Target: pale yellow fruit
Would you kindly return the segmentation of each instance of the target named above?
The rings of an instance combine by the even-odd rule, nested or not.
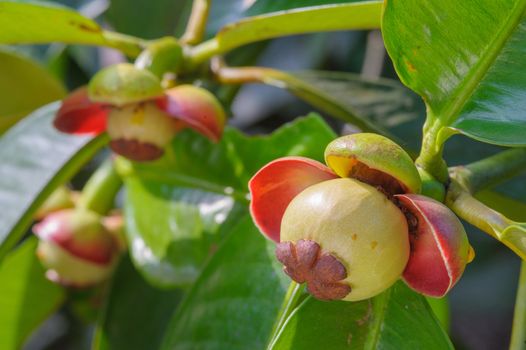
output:
[[[120,108],[113,108],[110,113],[107,124],[107,131],[112,140],[122,139],[129,140],[135,140],[142,143],[152,144],[162,149],[170,142],[176,132],[176,124],[173,118],[169,117],[166,113],[159,109],[154,102],[146,102],[148,103],[133,104]]]
[[[380,293],[392,285],[401,276],[409,257],[409,243],[407,221],[401,210],[397,207],[382,193],[372,186],[350,178],[340,178],[319,183],[308,188],[295,197],[288,206],[283,217],[281,227],[281,241],[313,240],[319,244],[323,253],[332,254],[346,267],[347,277],[341,282],[348,284],[352,290],[343,300],[353,301],[367,299]]]

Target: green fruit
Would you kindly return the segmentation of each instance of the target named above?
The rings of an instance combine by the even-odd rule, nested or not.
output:
[[[407,221],[402,211],[384,195],[372,186],[351,178],[340,178],[326,181],[310,186],[294,198],[287,207],[281,223],[281,242],[278,246],[277,253],[278,258],[285,266],[285,271],[294,279],[301,283],[306,282],[309,290],[313,295],[321,299],[341,299],[351,301],[367,299],[380,293],[392,285],[401,275],[408,261],[409,255],[409,242]],[[314,244],[308,242],[313,242],[319,245],[319,252]]]

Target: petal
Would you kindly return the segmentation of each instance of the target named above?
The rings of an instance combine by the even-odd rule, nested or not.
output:
[[[158,106],[162,109],[169,115],[184,122],[188,126],[194,129],[214,141],[218,141],[222,134],[226,118],[223,108],[213,94],[206,90],[192,85],[180,85],[165,91],[165,96],[157,100]]]
[[[106,130],[106,126],[107,108],[103,105],[99,103],[95,103],[89,100],[86,87],[83,87],[76,90],[64,99],[54,121],[54,126],[59,130],[66,133],[79,134],[98,134]]]
[[[249,182],[249,189],[251,193],[251,199],[250,210],[254,221],[262,233],[276,242],[280,242],[280,231],[281,221],[286,208],[290,202],[295,196],[308,187],[317,183],[328,180],[333,179],[338,177],[328,167],[316,161],[307,158],[299,157],[284,157],[271,162],[266,165],[257,172]]]
[[[412,288],[420,293],[435,297],[440,297],[446,294],[460,278],[467,264],[470,246],[464,228],[459,220],[452,211],[443,204],[428,197],[408,194],[396,196],[406,214],[413,229],[410,228],[411,251],[408,263],[403,274],[404,281]]]

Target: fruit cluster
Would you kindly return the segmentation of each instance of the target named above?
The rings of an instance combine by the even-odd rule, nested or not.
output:
[[[326,166],[309,158],[287,157],[278,159],[266,165],[256,173],[249,183],[251,195],[251,213],[256,224],[267,237],[277,242],[276,254],[279,261],[283,263],[285,272],[298,283],[306,283],[308,291],[317,298],[325,300],[362,300],[381,293],[402,276],[409,286],[420,293],[436,297],[444,296],[459,279],[472,256],[472,251],[463,227],[457,217],[442,203],[419,194],[422,186],[419,173],[409,155],[399,146],[387,138],[376,134],[360,133],[338,138],[328,145],[325,152]]]

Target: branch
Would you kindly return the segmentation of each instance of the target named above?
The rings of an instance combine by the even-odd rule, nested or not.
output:
[[[517,222],[510,219],[503,214],[491,208],[475,198],[474,193],[511,177],[526,169],[526,149],[512,149],[500,153],[496,155],[465,166],[451,168],[450,173],[451,180],[446,197],[446,204],[460,217],[506,245],[524,260],[526,259],[526,223]],[[526,206],[522,203],[516,202],[517,206]]]
[[[521,269],[518,286],[515,306],[513,323],[512,334],[510,344],[510,350],[523,350],[526,344],[526,261],[523,261],[521,265]]]
[[[83,189],[78,202],[78,207],[88,209],[103,215],[107,214],[112,207],[113,207],[114,199],[122,185],[122,180],[116,172],[112,160],[106,160],[94,173],[87,182]]]
[[[216,78],[220,83],[227,84],[260,83],[288,90],[301,99],[322,111],[343,121],[354,125],[363,131],[383,134],[396,141],[396,136],[390,135],[387,131],[355,113],[348,108],[341,105],[339,102],[315,87],[285,72],[270,68],[260,67],[228,67],[221,58],[215,57],[212,61],[212,70]]]
[[[471,193],[475,193],[482,189],[493,186],[499,183],[509,179],[518,174],[526,169],[526,148],[517,148],[507,150],[490,157],[470,164],[462,167],[452,168],[453,176],[465,186]]]
[[[194,0],[193,3],[191,12],[184,35],[182,36],[180,41],[185,44],[192,45],[197,44],[201,42],[204,36],[205,31],[210,8],[211,0]]]

